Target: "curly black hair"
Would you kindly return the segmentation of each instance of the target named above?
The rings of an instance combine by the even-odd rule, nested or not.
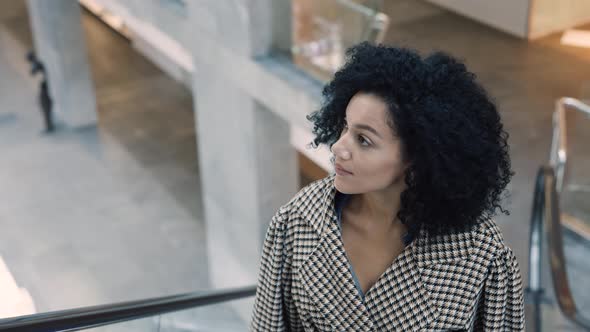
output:
[[[436,234],[445,234],[453,231],[470,229],[481,221],[494,216],[498,210],[505,214],[509,214],[501,205],[505,189],[513,174],[509,158],[508,135],[504,129],[498,112],[492,100],[462,62],[443,52],[436,52],[423,58],[415,51],[409,49],[374,45],[364,42],[346,51],[346,63],[323,89],[324,102],[321,108],[306,117],[313,123],[315,137],[311,145],[327,144],[331,147],[338,139],[345,123],[345,111],[350,100],[358,92],[370,93],[379,97],[388,105],[391,121],[390,126],[403,145],[403,156],[410,164],[405,174],[406,189],[401,195],[401,207],[397,217],[415,233],[421,226]]]

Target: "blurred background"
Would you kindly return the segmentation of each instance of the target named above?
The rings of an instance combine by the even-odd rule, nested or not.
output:
[[[302,187],[331,173],[328,148],[310,149],[311,128],[304,116],[319,108],[322,87],[342,64],[345,49],[361,41],[413,48],[424,54],[441,49],[463,60],[495,100],[508,133],[514,175],[505,204],[511,215],[496,218],[505,238],[519,260],[527,292],[527,327],[537,331],[584,331],[590,312],[590,106],[590,2],[583,0],[501,0],[495,1],[387,0],[0,0],[0,189],[0,318],[190,293],[255,285],[262,242],[270,217]],[[96,328],[100,331],[246,331],[254,297],[247,297]],[[556,232],[550,232],[551,214],[545,210],[539,238],[531,227],[537,170],[543,165],[552,165],[558,172]],[[563,251],[562,269],[575,302],[561,294],[550,264],[558,249]],[[547,240],[559,232],[561,243]]]

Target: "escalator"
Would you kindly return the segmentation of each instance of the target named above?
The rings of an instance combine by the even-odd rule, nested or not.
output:
[[[585,232],[589,205],[586,183],[577,184],[566,176],[566,167],[564,150],[557,147],[565,145],[565,130],[561,130],[555,138],[550,166],[542,167],[537,178],[531,230],[531,266],[529,276],[527,327],[533,331],[552,331],[561,330],[574,331],[589,329],[587,314],[590,308],[585,301],[590,294],[582,280],[590,274],[585,264],[572,265],[569,259],[577,255],[577,262],[589,262],[583,251],[589,232]],[[238,324],[235,319],[227,319],[235,314],[229,305],[240,301],[251,300],[255,290],[254,286],[244,288],[219,291],[208,291],[85,308],[44,313],[0,320],[0,331],[68,331],[85,330],[108,331],[231,331],[246,330],[247,326]],[[570,99],[560,101],[558,118],[565,117],[565,106],[590,114],[586,105]],[[552,325],[552,318],[547,318],[548,312],[562,315],[570,325]],[[552,268],[548,278],[542,271],[544,266]],[[577,173],[568,172],[571,176],[584,176]],[[553,292],[557,295],[553,298],[548,294]],[[202,317],[207,317],[207,323],[203,322]],[[339,1],[348,5],[350,1]],[[579,151],[571,151],[574,156]]]
[[[561,98],[557,103],[553,121],[553,137],[549,165],[540,167],[535,184],[531,220],[529,252],[529,270],[526,295],[527,305],[527,331],[581,331],[590,330],[590,294],[587,283],[590,272],[588,264],[590,253],[590,218],[586,218],[584,211],[590,204],[586,199],[584,190],[587,186],[583,181],[590,178],[589,174],[583,174],[590,170],[585,166],[573,173],[575,157],[584,151],[571,149],[575,142],[568,142],[568,130],[571,126],[588,127],[583,118],[590,119],[590,106],[572,98]],[[568,149],[571,153],[573,160],[568,162]],[[570,120],[576,116],[582,116],[574,121]]]
[[[572,109],[586,116],[590,115],[590,106],[572,98],[563,98],[558,101],[554,119],[554,133],[549,165],[540,167],[535,182],[530,234],[529,272],[526,292],[527,330],[536,332],[547,331],[581,331],[590,330],[587,284],[580,281],[587,280],[587,257],[583,251],[590,249],[587,242],[581,242],[581,248],[572,248],[572,241],[586,241],[587,234],[586,221],[573,217],[577,212],[562,213],[560,198],[567,188],[572,188],[567,172],[568,168],[566,109]],[[217,306],[224,303],[251,298],[255,293],[255,285],[243,288],[219,291],[200,292],[122,303],[30,315],[0,320],[0,331],[78,331],[83,330],[110,331],[227,331],[246,330],[247,326],[236,326],[223,316],[231,314],[232,310],[225,311],[219,306],[212,311],[217,317],[208,317],[209,326],[199,325],[198,312],[206,306]],[[543,275],[544,268],[548,268],[549,278]],[[584,188],[584,184],[578,184],[574,189]],[[580,208],[585,209],[587,204],[582,204]]]

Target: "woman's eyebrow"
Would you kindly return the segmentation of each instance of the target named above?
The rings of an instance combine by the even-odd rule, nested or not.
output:
[[[363,129],[373,133],[374,134],[380,138],[382,138],[382,137],[375,129],[368,125],[364,124],[356,124],[352,127],[359,129]]]

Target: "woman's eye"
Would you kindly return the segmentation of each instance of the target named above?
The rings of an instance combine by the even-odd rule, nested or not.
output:
[[[358,137],[358,140],[362,147],[363,146],[369,146],[370,144],[370,142],[362,136],[360,134]]]

